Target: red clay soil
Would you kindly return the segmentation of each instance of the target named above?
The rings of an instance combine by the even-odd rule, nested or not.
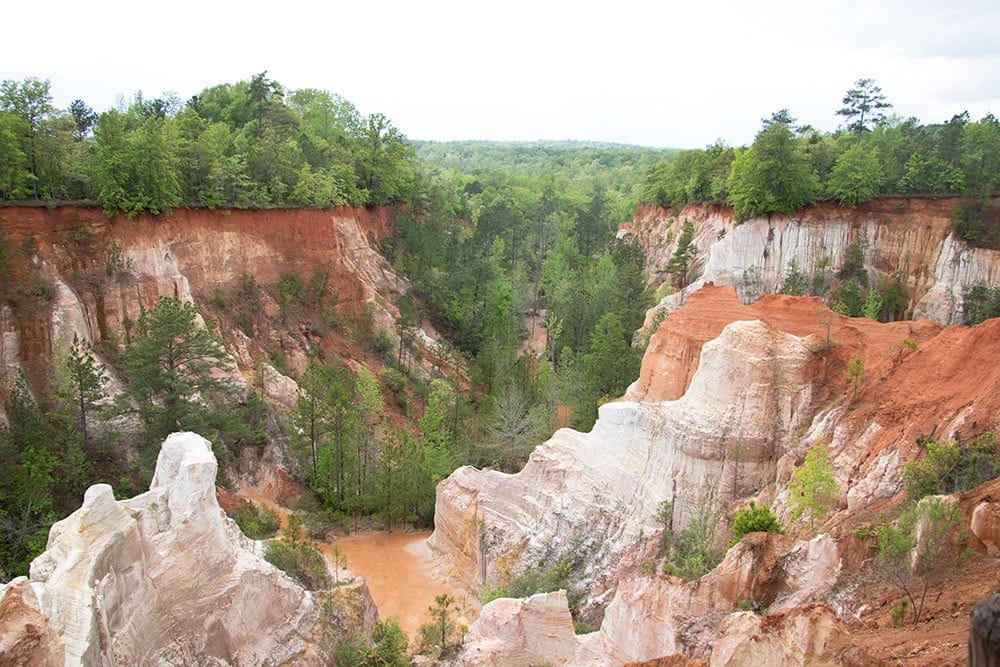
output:
[[[825,386],[831,390],[842,389],[847,383],[847,375],[841,371],[860,353],[870,374],[874,374],[892,365],[892,351],[901,347],[903,341],[908,339],[920,345],[940,332],[940,327],[928,321],[881,324],[866,318],[846,318],[825,307],[821,299],[767,294],[748,306],[741,303],[732,287],[707,284],[690,297],[683,307],[666,317],[652,337],[645,353],[638,382],[625,397],[630,400],[645,401],[674,400],[685,392],[698,365],[702,346],[719,335],[729,323],[744,320],[760,320],[781,331],[801,337],[812,336],[809,345],[820,352]],[[828,360],[825,353],[828,325],[830,348]]]

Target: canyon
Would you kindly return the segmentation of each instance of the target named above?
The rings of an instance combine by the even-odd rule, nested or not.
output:
[[[518,474],[462,467],[438,485],[434,532],[426,541],[439,575],[469,596],[530,570],[567,563],[588,633],[576,635],[566,591],[487,603],[451,662],[457,665],[524,664],[621,665],[674,657],[692,664],[734,665],[766,662],[868,664],[887,658],[861,631],[876,616],[886,629],[891,596],[852,585],[871,564],[873,553],[852,531],[900,501],[903,465],[920,457],[920,439],[968,439],[1000,428],[1000,370],[996,363],[1000,319],[960,328],[962,292],[973,283],[1000,284],[1000,253],[967,248],[951,234],[948,218],[953,199],[876,200],[854,210],[820,204],[795,215],[736,221],[725,208],[695,205],[677,213],[645,206],[619,234],[635,236],[647,252],[647,279],[658,284],[685,218],[695,223],[701,277],[665,299],[647,315],[647,346],[639,375],[622,398],[604,403],[589,434],[562,428],[537,447]],[[21,296],[0,309],[0,385],[21,372],[38,389],[56,351],[77,336],[98,343],[125,338],[142,309],[164,295],[194,301],[231,356],[230,377],[245,384],[266,383],[265,401],[288,408],[295,400],[294,376],[305,367],[309,345],[323,345],[356,366],[366,356],[334,328],[327,335],[266,324],[280,318],[282,303],[265,295],[262,317],[239,327],[222,304],[245,275],[269,285],[288,275],[323,275],[332,296],[323,305],[337,315],[368,316],[379,329],[395,332],[395,297],[408,287],[378,252],[378,242],[391,230],[392,212],[386,209],[234,211],[177,210],[166,216],[126,219],[79,207],[0,207],[0,219],[12,282]],[[272,569],[214,504],[215,460],[196,436],[173,436],[150,490],[130,500],[114,500],[109,487],[91,487],[80,510],[54,528],[28,579],[14,580],[0,592],[0,625],[3,629],[0,656],[32,656],[40,664],[83,661],[102,654],[109,665],[208,656],[222,662],[321,661],[329,657],[318,637],[323,602]],[[911,320],[888,323],[837,315],[816,298],[776,295],[793,257],[806,275],[837,271],[851,243],[866,238],[865,265],[873,277],[904,276]],[[790,535],[751,533],[731,548],[718,566],[695,582],[658,572],[665,529],[679,529],[710,505],[719,516],[716,539],[726,542],[729,516],[752,501],[772,508]],[[833,512],[814,533],[792,520],[787,485],[809,446],[825,441],[840,492]],[[958,497],[972,557],[964,595],[986,595],[1000,547],[1000,508],[989,486]],[[353,601],[332,628],[340,639],[375,622],[369,594],[358,584]],[[204,569],[230,585],[217,588],[181,578],[203,554],[184,530],[203,535],[220,559]],[[265,486],[285,459],[277,450],[241,465],[247,481]],[[958,660],[965,619],[957,618],[940,636],[946,652],[924,650],[926,660]],[[419,332],[424,374],[448,362],[429,325]],[[238,591],[249,580],[260,593],[253,601]],[[955,612],[941,601],[931,622]],[[156,634],[142,624],[168,619]]]

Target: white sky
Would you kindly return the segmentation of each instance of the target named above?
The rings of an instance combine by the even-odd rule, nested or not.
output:
[[[405,134],[413,139],[595,140],[681,148],[702,147],[719,138],[734,146],[751,142],[762,118],[785,106],[800,121],[828,131],[837,127],[841,98],[857,78],[873,77],[899,114],[939,123],[966,109],[977,120],[989,111],[1000,116],[1000,3],[996,0],[880,0],[725,2],[720,0],[575,2],[537,0],[482,3],[474,0],[342,1],[179,0],[154,3],[137,0],[5,2],[0,50],[0,79],[49,78],[57,107],[80,97],[99,112],[140,90],[149,98],[173,90],[184,100],[207,86],[238,81],[263,70],[289,89],[312,87],[341,94],[365,113],[381,111]]]

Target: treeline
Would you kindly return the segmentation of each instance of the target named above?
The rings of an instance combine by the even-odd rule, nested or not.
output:
[[[646,173],[642,198],[665,207],[679,207],[694,201],[728,202],[740,218],[779,212],[789,213],[821,199],[830,199],[851,207],[883,194],[961,194],[977,201],[1000,190],[1000,122],[992,113],[974,122],[966,111],[941,124],[923,125],[915,118],[888,117],[883,111],[891,106],[871,79],[862,79],[844,96],[844,107],[837,112],[847,120],[846,127],[833,133],[823,133],[810,126],[799,124],[784,108],[765,120],[751,147],[734,148],[718,142],[702,150],[682,150],[674,159],[661,161]],[[986,231],[975,229],[963,235],[971,244],[994,245]]]
[[[400,132],[380,113],[362,116],[350,102],[337,95],[315,89],[287,90],[263,72],[246,81],[209,87],[184,102],[172,94],[147,100],[141,93],[113,108],[98,114],[82,100],[75,100],[65,111],[52,107],[49,81],[35,78],[0,83],[0,201],[99,201],[108,213],[119,211],[134,215],[145,212],[158,213],[180,205],[263,207],[287,205],[318,206],[385,204],[418,199],[417,162]]]

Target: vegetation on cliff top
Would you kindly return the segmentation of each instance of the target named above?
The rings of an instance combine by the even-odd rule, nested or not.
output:
[[[0,201],[99,201],[107,212],[158,213],[180,205],[229,206],[244,207],[366,205],[417,201],[421,197],[416,158],[401,134],[382,113],[361,115],[351,102],[329,92],[312,89],[288,90],[262,72],[248,80],[209,87],[184,102],[171,93],[149,100],[140,93],[114,108],[96,114],[83,100],[75,100],[66,111],[52,107],[49,81],[29,78],[22,81],[4,80],[0,86]]]
[[[862,79],[845,96],[840,114],[846,117],[848,126],[826,134],[809,125],[799,125],[785,108],[763,121],[761,130],[750,147],[733,148],[718,142],[701,150],[687,150],[664,158],[646,173],[642,198],[665,207],[680,207],[695,200],[731,203],[738,218],[791,212],[822,198],[828,198],[853,207],[876,196],[888,194],[962,194],[970,199],[968,221],[961,234],[969,244],[996,247],[997,226],[993,220],[985,229],[981,223],[994,218],[975,214],[987,195],[1000,191],[1000,122],[991,114],[973,122],[966,111],[955,115],[945,123],[922,125],[917,119],[886,115],[883,111],[891,106],[871,79]]]

